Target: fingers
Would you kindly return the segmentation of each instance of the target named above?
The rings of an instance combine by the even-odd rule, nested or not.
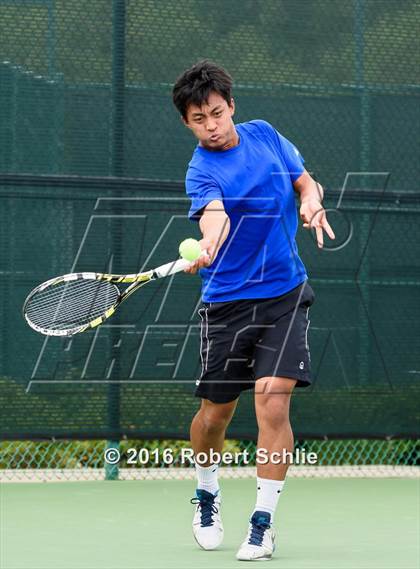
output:
[[[316,229],[316,236],[317,244],[319,248],[323,248],[324,243],[323,236],[323,232],[322,227],[318,226],[314,229]]]
[[[184,273],[185,272],[189,274],[195,274],[197,273],[199,269],[209,266],[211,262],[210,257],[207,255],[202,255],[200,258],[195,261],[191,263],[188,267],[184,269]]]
[[[185,273],[192,274],[196,274],[198,270],[198,267],[195,266],[195,262],[194,264],[192,264],[186,268],[184,270]]]
[[[197,267],[197,269],[206,267],[210,265],[211,263],[211,259],[209,255],[210,254],[202,254],[194,263]]]
[[[326,215],[324,209],[314,215],[310,221],[307,220],[305,215],[305,221],[302,226],[306,229],[314,228],[315,230],[317,243],[319,248],[323,248],[324,240],[323,231],[325,231],[330,239],[335,239],[335,234],[327,220]]]
[[[331,239],[335,239],[335,235],[333,231],[326,218],[324,220],[323,226],[326,232]]]

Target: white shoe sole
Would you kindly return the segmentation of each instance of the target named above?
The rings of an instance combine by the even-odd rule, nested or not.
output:
[[[224,534],[222,534],[222,538],[220,542],[221,543],[219,543],[213,547],[204,547],[198,540],[194,532],[193,531],[193,535],[196,542],[200,548],[206,551],[210,551],[215,550],[222,544],[223,540]]]
[[[235,558],[239,561],[246,561],[250,562],[257,561],[271,561],[272,559],[272,554],[270,556],[261,557],[257,558],[252,558],[250,559],[246,558],[238,557],[238,553]],[[274,548],[273,547],[273,554],[275,550],[275,546]]]
[[[235,558],[239,561],[251,562],[260,561],[271,561],[272,559],[271,555],[270,557],[263,557],[259,558],[247,559],[237,557]]]

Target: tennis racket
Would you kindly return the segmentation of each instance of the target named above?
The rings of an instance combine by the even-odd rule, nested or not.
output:
[[[186,260],[181,259],[162,265],[153,270],[136,274],[119,275],[89,272],[73,273],[56,277],[41,284],[31,291],[25,301],[23,308],[23,315],[30,327],[42,334],[52,336],[71,336],[94,328],[100,325],[112,315],[121,303],[141,287],[151,281],[181,272],[192,263]],[[117,285],[129,283],[129,287],[122,291]]]

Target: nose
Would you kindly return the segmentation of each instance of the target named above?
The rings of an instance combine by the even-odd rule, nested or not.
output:
[[[213,131],[217,128],[216,122],[212,120],[208,120],[207,123],[206,127],[208,131],[212,132]]]

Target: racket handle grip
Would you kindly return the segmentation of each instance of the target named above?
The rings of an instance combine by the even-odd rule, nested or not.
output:
[[[182,271],[190,266],[193,263],[184,259],[179,259],[177,260],[163,265],[158,267],[153,271],[156,277],[156,278],[160,278],[172,275]],[[203,250],[200,256],[208,255],[207,251]]]

